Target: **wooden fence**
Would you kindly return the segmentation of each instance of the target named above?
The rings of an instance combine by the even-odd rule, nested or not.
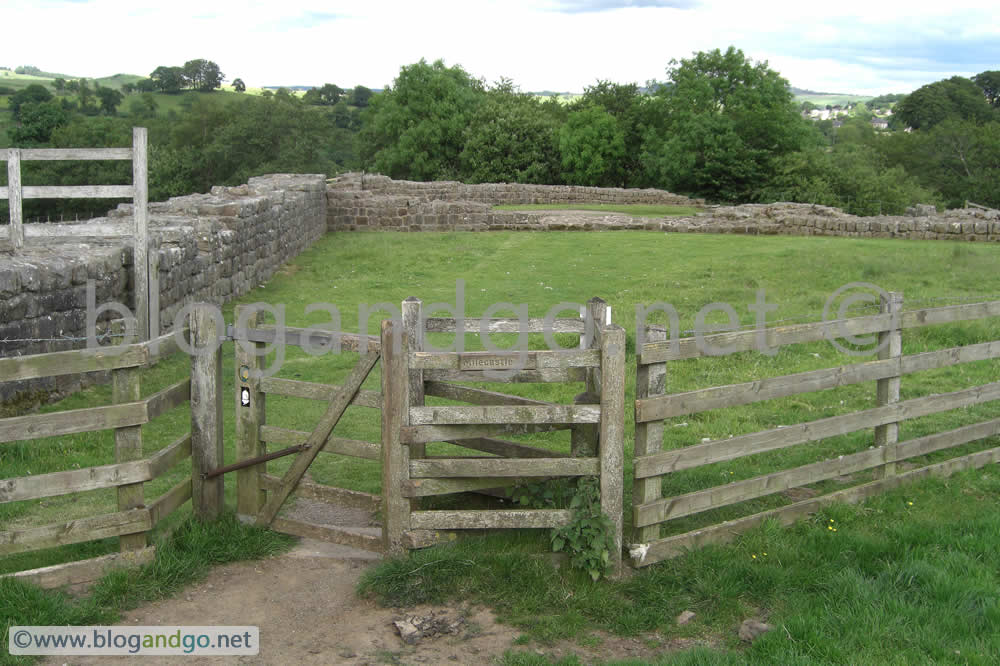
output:
[[[345,387],[258,375],[264,364],[263,349],[278,338],[273,327],[258,325],[257,314],[238,306],[235,316],[246,325],[243,330],[231,329],[230,334],[236,341],[236,468],[246,461],[268,457],[267,444],[288,447],[270,454],[276,457],[283,453],[307,453],[311,433],[274,426],[267,423],[267,395],[277,395],[331,403],[343,394]],[[277,531],[378,552],[383,551],[382,538],[366,529],[316,524],[305,520],[276,516],[277,510],[293,490],[301,497],[377,513],[382,505],[382,496],[301,480],[302,474],[311,462],[303,460],[300,473],[294,471],[286,478],[267,474],[267,460],[237,469],[237,512],[244,519],[256,519],[264,513],[264,522]],[[317,442],[316,453],[338,454],[374,461],[381,459],[381,443],[335,436],[332,432],[336,418]],[[287,345],[319,348],[333,344],[334,334],[316,330],[286,328],[280,335]],[[341,350],[375,354],[379,352],[378,338],[342,333],[336,337]],[[379,392],[357,388],[344,404],[373,409],[381,409],[382,400]]]
[[[703,544],[727,541],[771,518],[788,524],[834,502],[855,502],[912,480],[1000,462],[1000,448],[993,448],[904,472],[897,470],[897,462],[1000,434],[1000,418],[899,442],[898,428],[901,421],[1000,399],[1000,382],[900,401],[900,377],[915,372],[1000,357],[1000,341],[977,344],[903,356],[901,352],[901,330],[924,326],[1000,316],[1000,301],[902,312],[902,295],[889,294],[877,315],[767,329],[764,338],[768,348],[854,335],[879,334],[879,360],[732,385],[671,394],[666,393],[667,362],[706,356],[693,337],[670,343],[662,327],[646,326],[645,343],[637,351],[636,432],[635,439],[632,558],[635,566],[646,566]],[[665,419],[871,381],[876,381],[876,406],[861,411],[662,451]],[[866,429],[874,428],[873,448],[832,459],[672,497],[662,497],[663,481],[675,472],[803,444]],[[661,539],[659,526],[666,521],[869,469],[876,470],[871,482],[741,518]],[[752,330],[706,336],[704,341],[727,354],[756,348],[760,344],[759,332]]]
[[[114,429],[114,464],[0,480],[0,503],[39,499],[106,488],[117,488],[117,512],[38,527],[0,531],[0,556],[114,537],[119,537],[120,553],[12,574],[48,587],[85,582],[98,578],[109,565],[146,563],[153,557],[153,548],[147,544],[150,531],[164,518],[192,497],[192,479],[186,479],[149,503],[144,496],[144,483],[162,476],[192,453],[192,435],[187,433],[150,457],[143,457],[141,426],[198,395],[188,378],[141,400],[141,371],[177,350],[176,338],[171,334],[146,342],[109,349],[76,350],[0,359],[0,375],[5,381],[28,380],[83,372],[112,371],[113,405],[0,419],[0,444],[17,441],[109,429]]]
[[[150,275],[155,281],[158,267],[149,265],[159,254],[148,252],[148,183],[147,128],[137,127],[133,129],[133,146],[129,148],[108,148],[36,149],[0,148],[0,161],[7,161],[8,184],[6,188],[0,188],[0,199],[8,199],[10,223],[6,229],[0,229],[0,238],[7,237],[16,252],[24,246],[26,238],[83,237],[121,237],[133,239],[134,255],[134,313],[137,319],[139,341],[145,341],[158,334],[157,291],[152,293],[154,305],[150,306]],[[23,225],[22,200],[33,198],[131,198],[133,203],[133,229],[125,232],[116,225],[104,224],[79,224],[51,227],[45,224]],[[22,186],[21,162],[31,160],[57,161],[86,160],[131,160],[133,168],[133,185]]]
[[[402,331],[391,321],[382,322],[383,381],[382,444],[385,546],[390,554],[434,543],[444,536],[441,531],[506,528],[548,528],[566,525],[573,517],[566,509],[505,510],[420,510],[417,498],[500,488],[526,480],[594,476],[600,479],[601,507],[613,522],[616,547],[611,554],[613,568],[619,568],[622,533],[622,472],[624,416],[624,329],[609,324],[607,305],[599,299],[591,300],[587,319],[528,320],[527,331],[518,319],[492,319],[485,327],[491,332],[546,333],[577,333],[584,342],[583,349],[531,351],[458,352],[425,351],[425,332],[480,333],[481,322],[471,321],[461,328],[453,318],[423,318],[421,301],[411,298],[402,303]],[[584,382],[587,389],[571,404],[554,404],[467,386],[455,382]],[[571,429],[572,447],[570,455],[495,438],[501,435]],[[440,441],[490,455],[473,457],[427,456],[425,445]],[[468,406],[425,406],[425,396],[434,396],[472,404]],[[495,372],[510,368],[502,378]],[[401,338],[398,348],[393,342],[396,335]]]

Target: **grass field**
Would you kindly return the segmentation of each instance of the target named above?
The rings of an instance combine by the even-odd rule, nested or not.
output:
[[[497,205],[495,209],[502,210],[529,211],[534,210],[577,210],[616,213],[622,213],[634,216],[646,217],[687,216],[696,215],[701,209],[697,207],[687,206],[628,204],[624,205],[606,204],[519,204],[517,205]]]
[[[560,637],[595,644],[606,631],[665,646],[678,637],[696,639],[710,646],[670,657],[678,663],[989,663],[1000,650],[1000,475],[993,467],[902,489],[858,507],[837,506],[789,530],[766,525],[727,547],[712,547],[640,572],[627,581],[595,584],[574,572],[556,572],[538,554],[546,550],[546,532],[518,532],[473,539],[383,564],[367,577],[363,590],[395,605],[459,597],[485,602],[522,629],[529,652],[508,654],[506,664],[550,663],[536,652]],[[328,316],[305,315],[307,304],[325,302],[338,307],[344,330],[377,333],[379,313],[359,327],[358,305],[399,302],[408,296],[455,304],[457,279],[464,280],[464,311],[476,318],[493,302],[527,304],[529,315],[541,317],[556,303],[606,298],[629,337],[626,405],[634,398],[634,306],[669,301],[680,311],[682,330],[693,329],[697,310],[712,302],[730,303],[749,326],[758,289],[778,308],[768,320],[818,321],[828,296],[845,283],[862,281],[905,294],[905,309],[1000,298],[997,246],[940,242],[606,232],[602,233],[328,234],[266,284],[239,301],[284,304],[287,325],[327,324]],[[868,383],[668,421],[664,441],[667,448],[850,412],[873,405],[875,386]],[[782,348],[773,358],[752,352],[669,364],[668,388],[674,392],[857,362],[838,353],[826,342]],[[664,482],[667,494],[685,492],[864,449],[871,445],[871,431],[673,474]],[[112,462],[112,435],[108,432],[0,445],[2,476],[21,476]],[[0,504],[0,525],[14,527],[45,524],[113,510],[114,493],[96,491],[45,500]],[[998,362],[980,362],[907,376],[902,383],[903,400],[996,381]],[[986,321],[903,331],[903,352],[910,353],[1000,339],[1000,322]],[[326,455],[310,469],[315,481],[378,493],[379,469],[373,462]],[[342,381],[357,358],[351,354],[314,357],[289,349],[276,376],[328,383]],[[986,405],[904,422],[900,440],[1000,416],[1000,405]],[[325,408],[322,403],[279,397],[268,398],[268,423],[310,431]],[[113,541],[0,559],[0,572],[101,554],[117,546]],[[791,502],[780,494],[669,523],[666,535]],[[188,428],[184,406],[143,428],[145,451],[157,451]],[[378,440],[378,412],[351,407],[336,433],[345,437]],[[176,356],[144,374],[143,397],[185,377],[189,359]],[[501,391],[570,403],[579,385],[502,385]],[[733,627],[748,616],[764,617],[778,628],[749,648],[739,646]],[[91,388],[46,411],[110,403],[110,387]],[[626,518],[630,516],[632,413],[626,408]],[[172,474],[147,485],[146,498],[154,498],[190,472],[183,465]],[[527,438],[535,445],[568,451],[568,436],[561,433]],[[996,445],[996,438],[918,460],[925,463]],[[229,342],[223,352],[227,396],[233,396],[233,349]],[[226,462],[233,460],[233,409],[225,410]],[[676,628],[672,618],[687,607],[699,614],[691,625]],[[821,491],[867,481],[863,475],[815,486]],[[272,474],[285,470],[287,459],[269,464]],[[234,480],[228,479],[227,500],[234,504]],[[377,371],[365,387],[378,390]],[[513,336],[498,336],[498,344],[512,344]],[[454,450],[437,443],[430,452]],[[466,348],[479,348],[471,335]],[[431,340],[443,346],[449,335]]]

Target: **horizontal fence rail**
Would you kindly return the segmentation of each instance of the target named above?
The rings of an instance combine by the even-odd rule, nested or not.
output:
[[[1000,301],[902,312],[902,296],[890,293],[878,315],[768,329],[764,335],[770,347],[845,335],[877,334],[881,344],[879,360],[673,394],[666,393],[666,361],[705,356],[693,337],[670,343],[662,327],[649,326],[643,331],[648,341],[637,356],[636,455],[634,460],[633,563],[642,567],[701,544],[726,541],[772,517],[786,524],[834,501],[858,501],[902,482],[929,475],[947,475],[954,471],[998,461],[998,448],[898,474],[895,463],[1000,435],[1000,418],[898,442],[898,425],[902,421],[1000,400],[1000,381],[950,392],[899,400],[900,378],[921,371],[1000,358],[1000,340],[902,356],[900,332],[908,328],[1000,316]],[[664,419],[863,383],[875,381],[877,406],[840,415],[662,451]],[[874,448],[671,497],[662,497],[662,481],[672,473],[874,428]],[[659,536],[660,525],[667,521],[868,470],[874,470],[874,482],[664,539]],[[704,340],[731,353],[757,348],[760,331],[741,331],[707,336]]]

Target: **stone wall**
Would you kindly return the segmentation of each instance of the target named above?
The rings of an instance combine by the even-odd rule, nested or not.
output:
[[[496,211],[492,205],[504,203],[629,203],[701,205],[705,202],[658,190],[503,184],[469,185],[453,182],[422,183],[392,180],[380,175],[351,174],[332,179],[328,185],[328,226],[331,231],[571,231],[638,230],[693,233],[733,233],[753,235],[824,235],[831,236],[981,241],[1000,241],[1000,211],[967,209],[938,212],[931,206],[917,206],[905,216],[856,217],[832,207],[793,203],[751,204],[731,207],[713,206],[692,217],[641,218],[622,214],[581,211]]]
[[[245,293],[268,280],[280,266],[308,247],[326,232],[326,187],[324,175],[274,175],[250,179],[245,186],[212,188],[210,194],[196,194],[150,204],[150,246],[158,249],[161,333],[169,331],[177,311],[190,302],[224,303]],[[115,239],[63,239],[28,238],[22,251],[0,250],[0,356],[21,355],[85,347],[87,306],[87,280],[95,280],[95,306],[114,301],[132,308],[132,246]],[[0,383],[0,401],[6,404],[31,402],[42,393],[67,393],[92,377],[69,376],[36,381]],[[107,218],[86,221],[131,227],[131,203],[110,212]],[[112,318],[110,311],[102,319]]]

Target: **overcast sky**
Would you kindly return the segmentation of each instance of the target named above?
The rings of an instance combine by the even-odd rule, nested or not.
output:
[[[250,86],[339,84],[342,88],[362,84],[376,89],[392,82],[401,65],[440,58],[492,83],[502,76],[512,78],[524,91],[578,91],[600,79],[642,83],[651,78],[663,79],[670,59],[689,57],[693,52],[734,45],[755,61],[766,60],[794,86],[818,91],[868,93],[904,92],[954,74],[968,76],[1000,65],[1000,2],[953,0],[925,4],[892,0],[535,0],[353,0],[287,0],[279,2],[252,0],[0,0],[0,66],[31,65],[76,76],[97,77],[122,72],[147,76],[157,65],[178,65],[195,58],[214,60],[229,79],[240,77]]]

